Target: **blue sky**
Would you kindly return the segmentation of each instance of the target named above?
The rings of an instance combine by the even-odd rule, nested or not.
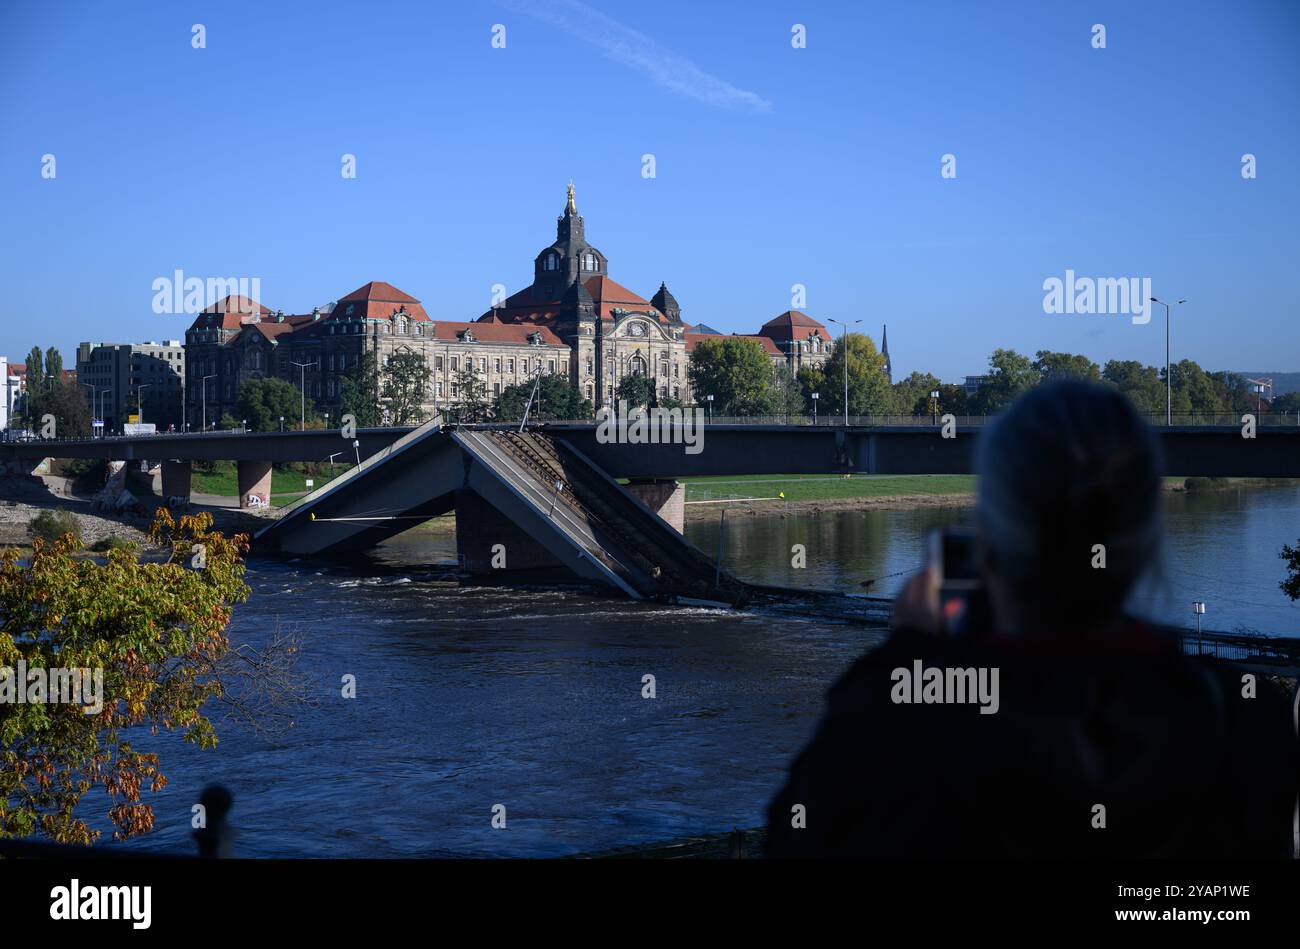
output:
[[[1098,2],[771,2],[335,3],[197,2],[59,3],[7,0],[0,7],[0,268],[0,353],[19,359],[35,344],[60,346],[71,365],[77,341],[180,338],[189,318],[152,313],[153,280],[179,269],[192,276],[260,276],[264,304],[302,313],[378,278],[418,296],[435,319],[472,319],[487,308],[492,285],[526,286],[535,254],[551,240],[571,177],[590,240],[608,256],[613,278],[647,297],[666,279],[689,321],[746,333],[790,306],[792,284],[805,284],[809,314],[861,321],[874,337],[887,322],[896,377],[919,368],[952,380],[982,369],[995,346],[1164,362],[1163,313],[1142,327],[1125,316],[1045,315],[1042,282],[1051,276],[1151,277],[1153,293],[1190,300],[1175,316],[1174,353],[1215,369],[1300,370],[1296,278],[1300,265],[1300,4],[1289,0]],[[342,154],[357,155],[357,179],[340,176]],[[1258,178],[1241,178],[1244,153],[1256,155]],[[957,178],[940,177],[943,154],[956,155]],[[56,155],[57,178],[41,178],[42,155]],[[791,48],[794,23],[806,25],[807,49]],[[191,48],[193,23],[205,24],[207,48]],[[1106,25],[1106,49],[1091,47],[1093,23]],[[492,49],[492,26],[506,25],[506,48]],[[656,156],[656,178],[642,178],[643,154]]]

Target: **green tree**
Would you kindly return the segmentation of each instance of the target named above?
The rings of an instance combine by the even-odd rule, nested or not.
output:
[[[886,414],[891,406],[890,384],[884,372],[885,358],[877,350],[870,337],[859,333],[850,333],[836,340],[830,356],[823,366],[825,385],[820,398],[822,413],[843,415],[846,354],[848,370],[848,413],[852,416]]]
[[[343,377],[341,396],[341,413],[354,415],[358,428],[371,428],[380,426],[383,420],[380,405],[380,383],[376,357],[373,351],[365,351],[358,363]]]
[[[621,379],[616,389],[616,400],[625,401],[629,407],[646,407],[655,399],[655,388],[653,380],[643,373],[634,373],[625,376]]]
[[[452,380],[452,389],[454,402],[446,414],[450,421],[462,423],[478,423],[488,421],[491,415],[491,405],[486,382],[472,366],[470,359],[466,358],[462,367],[457,371]]]
[[[1038,383],[1040,376],[1032,360],[1012,350],[998,348],[991,356],[989,377],[970,400],[970,414],[993,414],[1006,408],[1018,397]]]
[[[585,419],[593,416],[593,406],[563,375],[551,374],[541,377],[537,384],[537,391],[529,413],[529,421]],[[507,386],[496,399],[493,408],[493,418],[502,421],[521,421],[530,395],[533,391],[533,383],[528,382]]]
[[[1191,360],[1183,360],[1172,365],[1170,371],[1170,378],[1172,382],[1172,414],[1212,415],[1226,411],[1222,398],[1213,381],[1197,363]]]
[[[936,390],[942,383],[934,374],[913,371],[909,376],[894,383],[891,387],[889,414],[908,415],[930,415],[929,403],[930,399],[929,393]]]
[[[1034,367],[1043,382],[1068,379],[1097,382],[1101,380],[1100,368],[1086,356],[1040,350],[1035,355]]]
[[[381,396],[389,424],[396,426],[414,425],[423,422],[426,417],[423,407],[429,387],[431,372],[424,356],[406,347],[402,347],[390,355],[384,368]]]
[[[1283,394],[1275,397],[1270,404],[1271,410],[1277,412],[1291,413],[1300,412],[1300,391]]]
[[[39,346],[34,346],[26,358],[26,371],[25,382],[28,395],[41,392],[45,389],[45,379],[43,358]]]
[[[53,415],[56,423],[56,435],[60,437],[83,437],[90,434],[91,420],[89,404],[83,389],[74,383],[60,380],[52,383],[48,378],[42,388],[36,391],[29,390],[27,397],[27,410],[30,427],[40,431],[44,415]]]
[[[1116,388],[1131,401],[1139,411],[1145,414],[1163,416],[1165,409],[1165,388],[1157,369],[1135,360],[1112,360],[1107,362],[1102,372],[1103,380]]]
[[[216,745],[216,731],[202,710],[207,702],[225,695],[221,668],[228,652],[227,628],[233,606],[247,598],[242,557],[248,546],[244,535],[229,539],[210,531],[212,517],[206,513],[174,521],[162,510],[152,528],[153,539],[171,552],[166,562],[139,562],[131,549],[111,550],[104,565],[75,555],[81,545],[67,534],[51,545],[34,539],[28,566],[13,548],[0,554],[0,667],[15,668],[20,659],[30,668],[102,669],[102,708],[88,715],[79,704],[0,702],[0,837],[27,836],[37,833],[61,843],[91,844],[100,836],[77,811],[79,802],[93,789],[102,788],[110,798],[107,814],[118,840],[150,831],[154,820],[151,806],[141,801],[142,791],[158,791],[167,784],[156,754],[136,751],[129,738],[145,729],[180,731],[184,739],[206,749]],[[205,551],[204,569],[189,569],[196,546]]]
[[[280,431],[282,416],[285,429],[291,429],[297,423],[302,412],[302,398],[298,388],[286,380],[276,377],[247,380],[239,389],[237,405],[241,420],[246,420],[251,431],[260,432]],[[316,411],[311,399],[305,401],[307,422],[312,424],[316,418]]]
[[[770,359],[757,340],[743,337],[718,337],[701,340],[691,354],[687,373],[697,404],[704,405],[708,395],[714,396],[713,415],[747,415],[762,414],[770,405],[767,392],[773,380],[773,367]]]
[[[53,383],[62,382],[63,363],[61,354],[54,346],[47,349],[45,356],[45,375],[47,380]]]
[[[768,391],[769,405],[766,414],[789,416],[799,416],[805,414],[808,410],[802,387],[798,379],[784,363],[775,368],[772,384]]]

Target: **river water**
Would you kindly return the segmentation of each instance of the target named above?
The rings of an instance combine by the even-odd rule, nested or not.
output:
[[[242,856],[386,857],[405,856],[553,856],[757,825],[786,765],[814,727],[825,689],[852,659],[879,640],[880,632],[821,620],[620,602],[575,589],[454,588],[438,584],[435,564],[454,558],[453,539],[414,532],[394,539],[348,567],[252,560],[247,576],[254,596],[234,614],[231,642],[262,646],[279,630],[301,642],[299,670],[314,702],[295,711],[292,724],[261,734],[233,721],[217,722],[221,745],[207,752],[184,745],[175,736],[141,737],[137,746],[160,752],[169,787],[147,798],[156,807],[155,831],[125,847],[190,853],[191,807],[206,783],[223,782],[235,795],[236,852]],[[1300,485],[1168,496],[1164,580],[1143,590],[1138,610],[1187,626],[1193,599],[1207,601],[1206,628],[1300,636],[1300,609],[1277,590],[1284,573],[1277,551],[1300,536]],[[970,517],[964,508],[927,508],[779,517],[727,516],[724,564],[743,578],[768,583],[860,591],[863,579],[876,579],[871,592],[891,595],[920,559],[928,529]],[[719,526],[710,520],[688,524],[688,537],[705,551],[715,551]],[[806,569],[790,568],[790,547],[799,542],[809,551]],[[341,697],[343,676],[356,676],[356,698]],[[655,698],[642,698],[645,675],[654,675]],[[491,826],[495,806],[504,805],[505,828]],[[105,799],[91,794],[82,811],[100,810]]]

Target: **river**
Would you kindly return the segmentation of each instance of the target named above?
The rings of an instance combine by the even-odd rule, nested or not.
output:
[[[453,559],[453,540],[411,531],[348,567],[252,560],[247,575],[254,592],[230,625],[231,642],[262,646],[279,629],[301,642],[300,672],[315,702],[297,711],[292,726],[260,734],[235,721],[218,721],[219,747],[207,752],[182,744],[175,735],[141,736],[136,746],[159,752],[170,785],[154,796],[155,831],[125,847],[190,853],[191,807],[205,783],[221,782],[233,791],[237,855],[333,857],[552,856],[758,825],[789,760],[814,727],[825,689],[856,655],[880,640],[876,631],[821,620],[622,602],[571,589],[456,588],[438,584],[435,563]],[[1300,485],[1169,495],[1163,579],[1144,588],[1134,608],[1166,621],[1189,625],[1193,599],[1207,601],[1206,628],[1300,636],[1300,607],[1282,596],[1280,546],[1300,538]],[[863,579],[876,579],[872,593],[891,594],[919,561],[928,529],[970,517],[964,508],[922,508],[779,517],[727,517],[724,564],[744,579],[857,592]],[[688,537],[707,552],[715,551],[718,524],[709,519],[688,524]],[[807,546],[807,568],[790,568],[790,546]],[[356,676],[356,698],[341,697],[343,676]],[[81,811],[103,810],[104,797],[91,794]],[[492,828],[494,806],[504,805],[505,828]],[[645,675],[654,675],[655,698],[642,698]]]

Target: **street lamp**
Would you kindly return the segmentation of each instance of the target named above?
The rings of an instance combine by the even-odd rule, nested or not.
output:
[[[1206,611],[1206,604],[1200,600],[1193,603],[1193,611],[1197,618],[1197,631],[1198,655],[1202,652],[1201,638],[1201,617]]]
[[[279,416],[280,430],[282,434],[284,431],[284,420],[285,422],[284,416]]]
[[[844,328],[842,333],[841,344],[844,351],[844,367],[843,371],[844,379],[844,422],[846,429],[848,425],[848,359],[849,355],[847,349],[847,330],[850,323],[832,318],[828,318],[829,321],[840,325]],[[861,319],[851,321],[851,324],[855,325],[862,322]]]
[[[215,378],[217,374],[211,374],[202,377],[201,383],[202,393],[202,430],[207,431],[206,412],[206,383],[208,379]]]
[[[938,390],[936,389],[930,391],[930,395],[932,402],[932,407],[934,423],[937,424],[937,415],[938,399],[940,394]]]
[[[313,368],[318,364],[314,362],[306,363],[291,362],[291,364],[300,368],[300,391],[301,401],[300,430],[305,432],[305,369],[309,367]]]
[[[1170,316],[1172,306],[1183,304],[1187,300],[1179,300],[1171,304],[1151,296],[1150,301],[1164,306],[1166,310],[1166,372],[1167,394],[1167,417],[1166,421],[1167,427],[1171,426],[1171,386],[1170,363]]]
[[[138,420],[142,425],[144,421],[142,406],[142,390],[153,385],[154,384],[141,384],[137,386],[137,412]]]
[[[714,399],[714,395],[710,394],[706,396],[707,407],[708,409],[708,418],[711,422],[712,412],[712,406]]]
[[[98,397],[99,409],[97,416],[101,422],[101,435],[106,427],[103,423],[104,401],[103,397],[113,391],[113,387],[107,387],[99,391]]]
[[[817,423],[819,393],[815,392],[811,394],[814,411],[814,427]]]

